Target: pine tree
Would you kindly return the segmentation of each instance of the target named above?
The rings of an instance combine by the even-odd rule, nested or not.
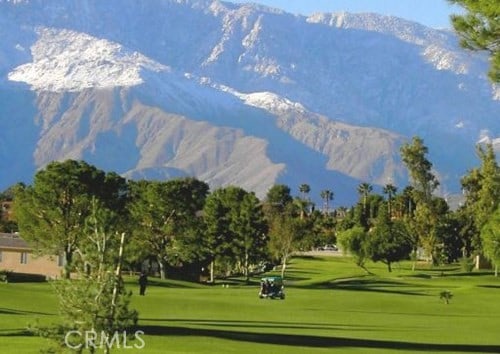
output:
[[[500,83],[500,3],[496,0],[449,0],[450,3],[462,6],[466,11],[466,15],[454,15],[451,19],[454,28],[461,38],[461,45],[465,48],[473,50],[480,50],[489,52],[491,59],[491,66],[489,72],[489,77],[493,83]]]

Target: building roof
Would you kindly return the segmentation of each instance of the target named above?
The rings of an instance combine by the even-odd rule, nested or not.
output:
[[[10,249],[27,250],[31,250],[31,247],[17,234],[4,233],[0,233],[0,249]]]

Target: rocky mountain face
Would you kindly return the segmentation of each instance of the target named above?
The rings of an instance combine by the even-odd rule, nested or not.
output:
[[[479,53],[470,53],[460,49],[454,33],[432,29],[405,20],[373,14],[318,14],[304,18],[266,7],[207,0],[0,0],[0,144],[1,190],[18,181],[30,182],[35,171],[53,160],[80,159],[131,178],[163,179],[178,176],[196,176],[214,186],[234,184],[255,192],[262,198],[273,183],[285,183],[296,189],[300,183],[310,183],[315,200],[323,188],[335,192],[335,203],[346,204],[357,200],[356,187],[359,183],[407,185],[407,177],[399,156],[399,147],[414,135],[424,138],[444,195],[459,191],[459,177],[478,163],[474,151],[477,142],[494,142],[500,149],[500,88],[490,84],[486,77],[488,58]]]

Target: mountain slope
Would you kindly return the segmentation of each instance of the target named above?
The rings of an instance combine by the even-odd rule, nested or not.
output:
[[[107,0],[30,0],[16,1],[0,0],[0,103],[0,166],[14,168],[15,176],[0,178],[0,187],[4,188],[17,180],[29,181],[34,170],[55,159],[82,158],[105,169],[111,169],[128,177],[165,178],[182,175],[194,175],[209,182],[213,186],[236,184],[255,191],[262,197],[273,183],[284,182],[295,188],[301,183],[310,183],[318,195],[321,189],[334,189],[339,204],[356,200],[355,185],[363,181],[381,185],[390,182],[402,185],[407,181],[399,156],[399,146],[414,134],[423,137],[443,185],[443,193],[458,191],[458,177],[475,164],[474,144],[479,141],[497,141],[500,134],[500,89],[489,84],[485,76],[488,61],[482,55],[462,52],[453,33],[434,30],[400,19],[372,14],[317,14],[307,18],[256,5],[240,5],[208,0]]]

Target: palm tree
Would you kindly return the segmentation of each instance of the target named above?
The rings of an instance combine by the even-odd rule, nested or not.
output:
[[[328,214],[329,206],[329,201],[333,200],[334,195],[333,191],[329,190],[322,190],[320,194],[320,195],[324,202],[324,210],[325,214]]]
[[[383,193],[388,195],[388,209],[389,217],[392,217],[392,206],[391,208],[392,198],[395,193],[396,193],[397,189],[395,186],[389,183],[390,184],[386,184],[383,189]]]
[[[303,219],[306,212],[308,212],[308,209],[311,204],[310,199],[309,201],[308,195],[311,189],[309,185],[305,183],[304,183],[299,186],[299,191],[301,194],[301,202],[298,203],[301,211],[300,214],[300,218]]]
[[[340,217],[341,218],[345,218],[348,212],[348,211],[347,207],[343,206],[339,206],[341,207],[337,208],[339,218]]]
[[[295,207],[299,210],[300,214],[300,219],[303,220],[305,216],[308,212],[308,208],[310,203],[306,200],[298,197],[296,198],[295,198],[293,204],[294,202]]]
[[[367,198],[369,194],[373,189],[372,185],[369,185],[371,184],[365,182],[360,184],[357,189],[358,193],[363,197],[363,212],[366,217],[366,208]]]
[[[299,186],[299,190],[302,195],[302,198],[305,199],[306,199],[306,197],[310,191],[310,187],[309,185],[304,183]]]

